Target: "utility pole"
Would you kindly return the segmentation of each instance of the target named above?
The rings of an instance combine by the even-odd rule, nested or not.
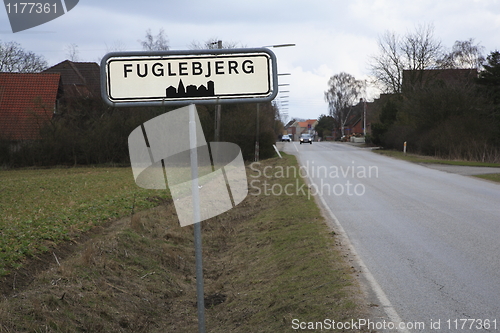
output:
[[[218,102],[216,105],[215,116],[215,131],[214,140],[215,142],[219,142],[220,140],[220,132],[221,114],[221,106]]]
[[[220,141],[220,137],[221,117],[221,106],[218,102],[216,105],[215,116],[215,129],[214,140],[215,142],[219,142]],[[222,49],[222,42],[220,39],[218,42],[217,40],[217,45],[218,49]]]
[[[257,103],[257,108],[256,127],[256,133],[255,152],[254,161],[257,162],[259,161],[259,154],[260,156],[259,148],[260,150],[259,143],[259,136],[260,128],[259,124],[260,122],[259,117],[260,109],[260,105],[261,104]]]
[[[364,121],[363,126],[363,134],[366,139],[366,98],[363,98],[364,105],[363,108],[364,113],[363,117]]]
[[[198,333],[206,333],[205,323],[204,292],[203,271],[202,266],[202,254],[201,223],[202,222],[194,223],[194,236],[195,250],[196,270],[197,292],[198,327]],[[221,105],[218,102],[216,105],[215,120],[215,128],[214,141],[219,143],[220,139]],[[192,142],[191,153],[196,152],[196,135],[194,119],[194,115],[190,115],[190,142]],[[192,188],[193,193],[198,193],[197,182],[195,184],[194,180],[198,178],[197,171],[197,158],[195,154],[194,163],[193,161],[193,157],[191,157],[192,168],[193,190]],[[193,207],[197,208],[198,212],[195,211],[195,219],[199,219],[199,198],[193,194]],[[217,42],[218,49],[222,49],[222,40]]]
[[[260,114],[260,105],[261,104],[257,103],[256,108],[256,137],[255,144],[254,161],[258,163],[260,156],[260,151],[259,153],[260,148],[259,145],[260,145],[259,141],[260,123],[259,116],[260,118],[259,112]],[[278,45],[274,45],[262,46],[265,47],[273,47],[271,48],[286,47],[295,46],[295,44],[280,44]],[[278,76],[283,75],[291,75],[290,73],[287,73],[283,74],[278,74]]]

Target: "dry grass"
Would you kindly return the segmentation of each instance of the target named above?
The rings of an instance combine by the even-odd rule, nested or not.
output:
[[[197,332],[196,289],[192,226],[181,228],[178,223],[173,205],[169,202],[154,209],[134,214],[130,217],[119,220],[76,247],[72,255],[57,263],[54,256],[51,268],[38,272],[33,270],[33,282],[26,288],[13,290],[0,301],[0,332]],[[233,210],[202,223],[207,332],[289,332],[292,318],[314,321],[326,319],[345,320],[352,318],[366,318],[368,314],[357,285],[352,267],[344,261],[336,238],[328,229],[314,201],[297,196],[287,197],[250,195]],[[287,156],[284,160],[272,159],[262,163],[261,167],[297,163],[293,157]],[[291,179],[273,179],[272,182],[289,182]]]

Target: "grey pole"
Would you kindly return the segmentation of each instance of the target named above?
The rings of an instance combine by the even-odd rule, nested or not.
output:
[[[260,105],[261,104],[257,103],[257,107],[256,124],[256,136],[255,149],[255,153],[254,158],[255,162],[259,162],[260,153],[259,151],[260,149],[259,144],[259,138],[260,130],[259,126],[260,122],[259,117],[260,109]]]
[[[217,103],[216,105],[215,116],[215,129],[214,142],[219,142],[220,140],[220,135],[221,117],[221,104]]]
[[[189,107],[189,130],[190,152],[191,169],[192,189],[193,216],[194,222],[194,241],[195,249],[196,271],[197,299],[198,321],[198,333],[205,333],[205,322],[204,299],[204,288],[202,262],[202,246],[201,233],[200,210],[200,203],[198,181],[197,139],[196,132],[195,111],[196,113],[195,105],[191,104]]]
[[[365,138],[366,141],[366,98],[364,98],[363,101],[364,102],[363,107],[363,134]]]
[[[219,142],[220,141],[220,137],[221,117],[221,104],[217,101],[215,113],[215,131],[214,140],[215,142]],[[220,39],[217,43],[218,49],[222,49],[222,42]]]

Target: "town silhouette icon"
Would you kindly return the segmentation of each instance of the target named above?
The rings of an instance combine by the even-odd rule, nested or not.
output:
[[[205,85],[201,85],[198,87],[194,85],[189,85],[185,87],[181,79],[179,82],[178,87],[170,86],[166,90],[166,98],[175,98],[198,97],[210,97],[215,96],[215,89],[213,81],[208,81],[206,87]]]

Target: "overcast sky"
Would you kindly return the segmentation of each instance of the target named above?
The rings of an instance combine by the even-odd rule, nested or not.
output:
[[[420,25],[433,24],[435,37],[441,41],[445,47],[450,48],[456,40],[466,40],[472,37],[485,48],[485,54],[500,48],[500,0],[274,0],[233,1],[223,0],[154,1],[150,0],[133,1],[129,0],[80,0],[79,4],[65,15],[43,25],[18,33],[12,33],[5,10],[0,10],[0,38],[1,42],[16,41],[25,49],[43,55],[51,66],[68,59],[68,45],[77,44],[79,60],[97,62],[109,51],[120,50],[141,50],[140,42],[149,28],[155,36],[162,27],[168,36],[170,48],[174,50],[188,50],[193,41],[200,42],[213,38],[235,43],[243,47],[257,47],[277,44],[296,43],[295,47],[273,48],[278,60],[278,72],[292,75],[279,77],[280,84],[289,84],[287,98],[276,97],[280,100],[288,100],[288,116],[312,119],[328,112],[328,107],[324,100],[324,94],[330,76],[342,72],[350,73],[358,79],[368,79],[369,72],[368,67],[370,56],[378,54],[377,40],[385,31],[393,31],[402,35]]]

